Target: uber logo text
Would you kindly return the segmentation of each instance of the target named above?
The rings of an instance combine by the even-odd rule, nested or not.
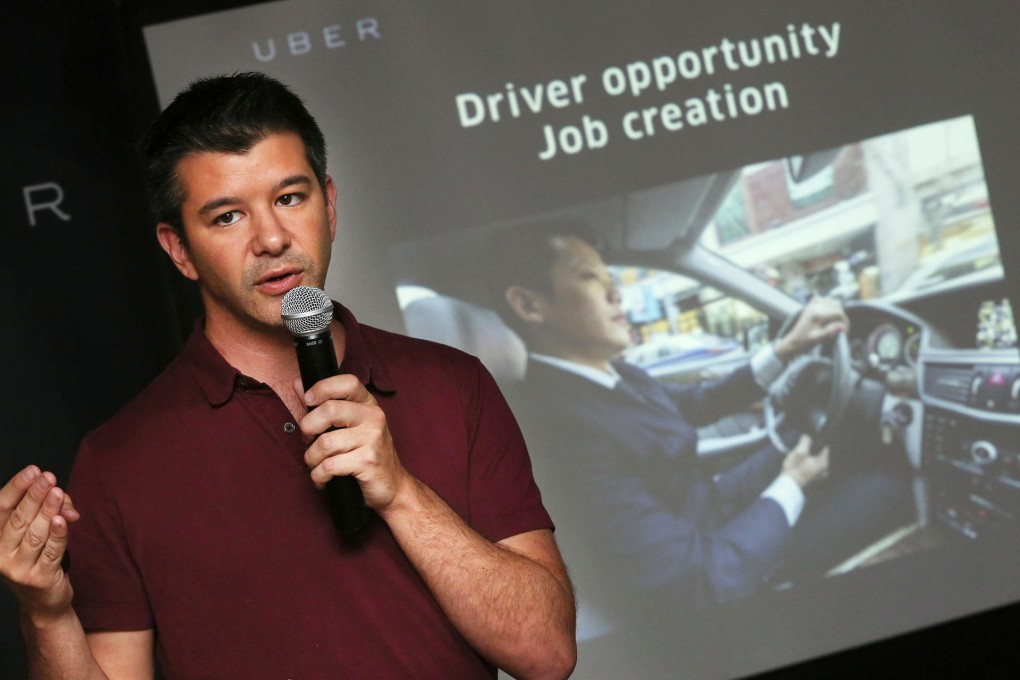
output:
[[[314,46],[312,34],[304,31],[297,31],[286,35],[285,39],[288,52],[293,56],[299,56],[311,52]],[[341,24],[327,25],[321,29],[322,39],[322,46],[326,49],[335,49],[344,47],[348,44]],[[367,17],[355,21],[355,29],[358,42],[365,42],[368,38],[381,39],[378,20],[372,17]],[[263,45],[258,41],[251,42],[255,58],[262,62],[269,62],[276,58],[277,54],[276,40],[270,36]]]

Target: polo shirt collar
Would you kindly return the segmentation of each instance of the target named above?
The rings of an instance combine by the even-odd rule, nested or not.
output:
[[[237,383],[243,380],[250,380],[225,360],[208,340],[204,332],[204,318],[198,318],[195,323],[181,355],[192,364],[194,378],[211,406],[220,406],[230,399]],[[385,364],[379,357],[372,354],[372,348],[366,341],[360,324],[348,309],[334,301],[334,318],[340,322],[345,332],[345,343],[344,356],[340,366],[340,372],[354,374],[363,385],[370,385],[382,392],[396,392],[396,386]]]
[[[366,387],[370,385],[381,392],[396,392],[396,385],[382,358],[372,353],[373,348],[366,340],[360,324],[349,310],[333,300],[334,318],[340,322],[345,332],[345,343],[344,356],[340,365],[341,372],[354,374]]]
[[[190,362],[194,378],[210,404],[214,406],[220,406],[229,400],[233,392],[236,381],[242,377],[240,372],[228,363],[208,340],[204,332],[204,317],[199,317],[195,323],[181,356]]]

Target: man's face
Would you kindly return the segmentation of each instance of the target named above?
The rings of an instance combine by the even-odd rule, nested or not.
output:
[[[204,152],[187,155],[178,164],[178,177],[186,196],[181,211],[187,243],[186,248],[167,225],[160,225],[157,231],[161,244],[184,275],[199,282],[208,322],[239,324],[249,327],[281,326],[280,311],[283,294],[300,284],[323,288],[336,226],[335,189],[331,179],[327,179],[325,196],[307,160],[303,143],[295,133],[281,133],[269,135],[243,154]]]
[[[555,349],[559,356],[577,361],[604,361],[615,357],[630,344],[630,325],[621,307],[621,295],[599,253],[587,243],[573,236],[557,240],[559,256],[551,271],[551,294],[538,294],[536,301],[541,317],[541,332],[547,340],[548,349]]]

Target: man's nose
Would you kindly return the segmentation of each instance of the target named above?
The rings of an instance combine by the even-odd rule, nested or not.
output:
[[[611,303],[616,304],[622,302],[622,295],[615,282],[611,278],[607,280],[606,288],[607,286],[607,298]]]
[[[254,233],[252,237],[252,245],[255,255],[276,255],[282,253],[289,247],[291,238],[289,232],[274,211],[270,210],[256,216],[254,223]]]

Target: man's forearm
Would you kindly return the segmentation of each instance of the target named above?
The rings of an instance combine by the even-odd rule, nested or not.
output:
[[[26,645],[29,668],[29,677],[33,680],[109,680],[94,658],[86,639],[85,633],[73,609],[69,608],[65,614],[55,618],[40,619],[34,618],[23,612],[21,616],[21,627]]]
[[[559,565],[547,565],[509,548],[489,542],[469,527],[430,489],[416,480],[408,478],[408,487],[381,514],[404,551],[421,575],[449,619],[470,644],[483,656],[517,678],[567,677],[575,660],[574,624],[575,618],[573,595],[565,573]]]

